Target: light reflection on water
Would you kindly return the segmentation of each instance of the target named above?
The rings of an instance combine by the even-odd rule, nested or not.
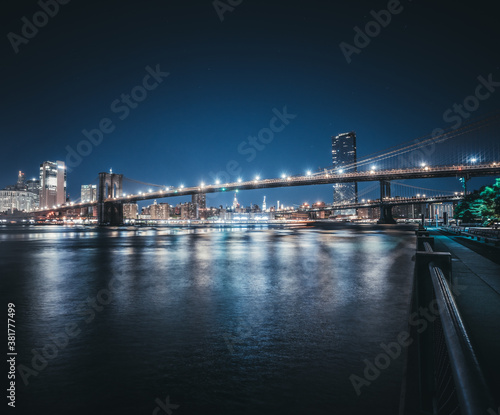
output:
[[[333,231],[309,229],[101,229],[38,228],[0,229],[2,274],[1,281],[3,303],[15,302],[18,310],[19,326],[18,336],[19,362],[29,365],[33,348],[41,349],[69,323],[77,323],[81,331],[26,388],[20,385],[19,404],[24,404],[27,412],[36,407],[39,413],[58,413],[78,407],[85,413],[152,413],[155,398],[169,395],[172,402],[182,405],[173,414],[300,413],[377,413],[396,413],[403,363],[397,360],[358,398],[348,379],[351,373],[361,375],[364,368],[363,359],[373,359],[380,351],[380,343],[394,341],[405,325],[412,269],[413,235],[406,231],[385,232],[368,228],[344,228]],[[113,299],[87,323],[90,313],[87,299],[93,299],[114,281]],[[230,351],[224,335],[234,339]],[[53,412],[44,412],[39,408],[52,408]]]

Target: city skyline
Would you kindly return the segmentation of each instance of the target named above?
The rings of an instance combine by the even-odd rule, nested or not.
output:
[[[363,29],[388,4],[361,2],[345,5],[340,16],[335,6],[316,3],[289,2],[286,6],[261,2],[243,3],[220,18],[212,3],[170,4],[155,2],[135,8],[136,2],[109,2],[99,5],[100,14],[93,13],[93,3],[60,5],[58,12],[27,44],[20,44],[16,54],[6,37],[4,43],[5,66],[0,68],[3,79],[9,79],[2,108],[5,141],[4,151],[12,155],[0,167],[0,188],[9,184],[10,171],[22,170],[32,174],[32,167],[44,160],[64,160],[71,153],[84,154],[68,174],[68,193],[75,199],[81,184],[92,182],[97,172],[113,169],[147,182],[174,185],[213,181],[216,176],[235,176],[237,170],[245,177],[278,177],[282,171],[296,173],[329,165],[329,137],[345,131],[357,131],[359,156],[431,133],[434,129],[452,127],[472,117],[483,115],[498,107],[497,80],[500,76],[494,45],[498,35],[487,7],[470,10],[462,5],[401,2],[402,9],[367,45],[346,59],[345,44],[354,45],[355,27]],[[9,3],[4,17],[8,33],[21,33],[24,15],[28,21],[40,8],[31,2]],[[276,192],[276,198],[292,204],[329,198],[331,187]],[[484,87],[480,96],[490,95],[473,111],[456,108],[481,85],[481,79],[490,84],[490,92]],[[123,103],[122,93],[141,99],[143,81],[149,74],[147,96],[140,102]],[[272,140],[263,133],[277,113],[291,117],[277,123]],[[474,30],[464,33],[459,29],[464,16]],[[244,197],[244,203],[263,199],[259,192]],[[39,153],[15,151],[21,142]],[[99,145],[77,147],[90,136]],[[445,31],[439,21],[443,15],[451,16]],[[133,40],[122,28],[135,27]],[[32,71],[42,56],[45,62],[36,73]],[[253,22],[258,18],[261,30],[254,33]],[[220,203],[231,203],[230,197],[218,196]],[[251,141],[262,132],[264,141]],[[432,68],[421,62],[432,59]],[[168,53],[163,53],[165,41],[169,45]],[[101,128],[102,138],[93,131]],[[119,19],[113,14],[120,9]]]
[[[0,189],[0,299],[7,312],[7,368],[3,401],[18,414],[168,414],[313,414],[493,414],[500,405],[500,357],[494,345],[500,343],[500,33],[496,1],[394,0],[334,2],[323,0],[147,0],[17,0],[4,3],[0,17],[1,138]]]

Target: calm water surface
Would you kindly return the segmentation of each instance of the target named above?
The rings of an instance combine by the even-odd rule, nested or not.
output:
[[[16,413],[21,414],[292,414],[397,414],[404,358],[395,359],[370,386],[363,387],[358,397],[348,377],[353,373],[362,377],[366,359],[373,361],[381,351],[380,344],[395,341],[399,332],[405,329],[413,268],[414,238],[412,231],[363,227],[346,227],[334,230],[306,229],[82,229],[55,227],[0,227],[1,297],[6,317],[8,301],[16,304],[17,362],[32,371],[24,383],[18,372]],[[162,409],[167,399],[174,407]]]

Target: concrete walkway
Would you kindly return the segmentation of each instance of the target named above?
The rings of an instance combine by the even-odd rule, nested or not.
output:
[[[452,255],[452,276],[454,285],[458,284],[460,292],[455,298],[470,337],[473,347],[476,352],[487,381],[496,400],[500,401],[500,265],[496,264],[452,239],[457,238],[452,235],[447,236],[440,232],[431,230],[431,234],[435,239],[434,251],[449,251]]]

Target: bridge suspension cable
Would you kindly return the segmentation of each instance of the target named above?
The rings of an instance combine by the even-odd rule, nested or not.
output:
[[[430,145],[439,144],[444,142],[478,130],[497,122],[500,118],[500,113],[497,112],[487,118],[467,124],[458,129],[451,128],[447,131],[434,137],[429,135],[422,136],[416,139],[397,145],[393,146],[381,151],[372,153],[359,159],[356,163],[351,163],[342,167],[343,171],[367,165],[381,162],[383,160],[400,156],[407,153],[418,150]],[[463,160],[456,160],[455,163],[459,163]]]
[[[155,187],[162,188],[166,188],[169,186],[149,183],[140,181],[129,178],[128,178],[124,176],[123,179],[129,182],[131,182],[143,185]]]
[[[420,187],[402,183],[397,181],[394,181],[390,183],[393,184],[404,187],[409,188],[420,190],[442,193],[447,193],[451,195],[455,193],[454,191],[444,190],[433,189]]]

